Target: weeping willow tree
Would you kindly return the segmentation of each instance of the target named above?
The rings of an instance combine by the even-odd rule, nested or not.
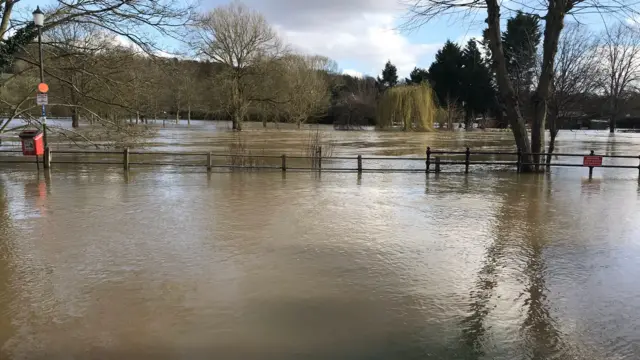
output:
[[[378,127],[385,128],[396,126],[401,126],[404,131],[414,130],[419,131],[432,131],[438,108],[434,99],[434,95],[432,89],[425,83],[418,85],[400,86],[388,89],[381,98],[378,105],[377,118]]]

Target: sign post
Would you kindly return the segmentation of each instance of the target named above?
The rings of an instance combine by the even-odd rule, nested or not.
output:
[[[603,162],[603,157],[594,155],[594,151],[592,150],[588,156],[584,156],[583,161],[583,166],[588,167],[589,167],[589,178],[591,181],[593,174],[593,168],[596,167],[601,167]]]
[[[42,105],[42,111],[41,113],[42,117],[42,125],[44,137],[43,137],[45,149],[48,149],[47,137],[46,112],[46,105],[48,105],[48,95],[49,87],[43,80],[42,71],[42,53],[41,55],[41,81],[37,87],[38,92],[36,100],[37,105]],[[49,163],[50,159],[45,159],[44,163],[44,167],[47,168]]]

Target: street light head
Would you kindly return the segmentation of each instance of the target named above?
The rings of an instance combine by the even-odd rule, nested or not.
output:
[[[36,27],[42,27],[44,23],[44,13],[40,10],[39,5],[33,13],[32,12],[33,18],[33,20]]]

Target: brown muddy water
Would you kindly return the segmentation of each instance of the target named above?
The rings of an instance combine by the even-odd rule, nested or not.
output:
[[[640,357],[640,287],[636,280],[640,271],[640,192],[637,170],[597,169],[591,182],[583,169],[553,169],[551,174],[531,175],[477,168],[470,174],[373,173],[219,172],[169,167],[134,168],[126,175],[120,167],[57,165],[49,173],[37,172],[30,165],[0,165],[0,359],[635,359]],[[491,133],[417,134],[362,132],[333,132],[325,129],[337,155],[394,156],[421,156],[426,145],[443,148],[511,149],[510,134]],[[223,149],[234,136],[209,124],[195,124],[190,128],[162,129],[148,149],[175,150]],[[592,132],[562,133],[559,144],[563,152],[594,150],[611,154],[640,154],[640,136]],[[273,154],[302,152],[306,136],[294,130],[246,131],[246,138],[253,148]]]

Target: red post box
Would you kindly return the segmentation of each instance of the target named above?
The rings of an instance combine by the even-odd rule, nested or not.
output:
[[[22,145],[22,149],[23,155],[34,155],[39,156],[44,155],[44,151],[43,134],[40,130],[24,130],[19,135]]]

